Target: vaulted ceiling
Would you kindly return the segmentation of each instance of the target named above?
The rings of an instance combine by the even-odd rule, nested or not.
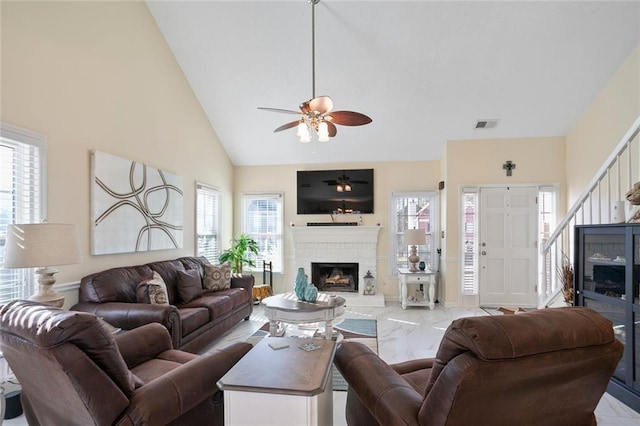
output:
[[[316,95],[331,95],[336,109],[362,112],[374,119],[372,124],[359,127],[338,126],[338,134],[328,142],[299,143],[294,128],[276,133],[272,130],[297,116],[258,110],[258,106],[298,110],[298,105],[312,97],[311,4],[306,0],[272,1],[208,1],[148,0],[147,5],[234,165],[439,160],[446,140],[558,136],[565,135],[640,41],[640,1],[528,1],[402,1],[322,0],[315,7]],[[496,128],[479,130],[474,127],[477,120],[499,119]]]

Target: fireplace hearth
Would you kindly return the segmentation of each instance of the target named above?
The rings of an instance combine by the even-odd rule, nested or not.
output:
[[[358,292],[358,285],[359,267],[358,263],[336,262],[311,262],[312,281],[319,291],[342,292]]]

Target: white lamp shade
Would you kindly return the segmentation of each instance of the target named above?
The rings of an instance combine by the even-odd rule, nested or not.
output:
[[[407,245],[426,245],[426,237],[425,233],[423,229],[409,229],[404,231],[404,243]]]
[[[79,263],[80,259],[79,239],[76,225],[70,224],[44,223],[36,224],[17,224],[8,226],[4,260],[4,268],[24,268],[52,266]]]

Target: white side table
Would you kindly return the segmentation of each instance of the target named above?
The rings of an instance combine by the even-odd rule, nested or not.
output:
[[[401,299],[402,307],[404,310],[408,306],[428,306],[432,311],[435,303],[435,273],[431,271],[425,271],[411,272],[406,268],[398,268],[399,278],[398,282],[399,288],[399,292]],[[422,284],[425,290],[417,300],[408,300],[409,297],[413,295],[413,292],[409,291],[409,285],[413,284]]]

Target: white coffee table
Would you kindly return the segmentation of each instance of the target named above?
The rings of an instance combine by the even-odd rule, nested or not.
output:
[[[344,314],[345,308],[345,299],[339,296],[322,292],[318,294],[317,302],[312,303],[299,301],[294,293],[286,293],[268,297],[262,300],[265,315],[269,320],[269,330],[270,336],[277,336],[278,321],[296,324],[304,324],[325,321],[325,339],[331,339],[333,332],[333,321],[338,317]]]

